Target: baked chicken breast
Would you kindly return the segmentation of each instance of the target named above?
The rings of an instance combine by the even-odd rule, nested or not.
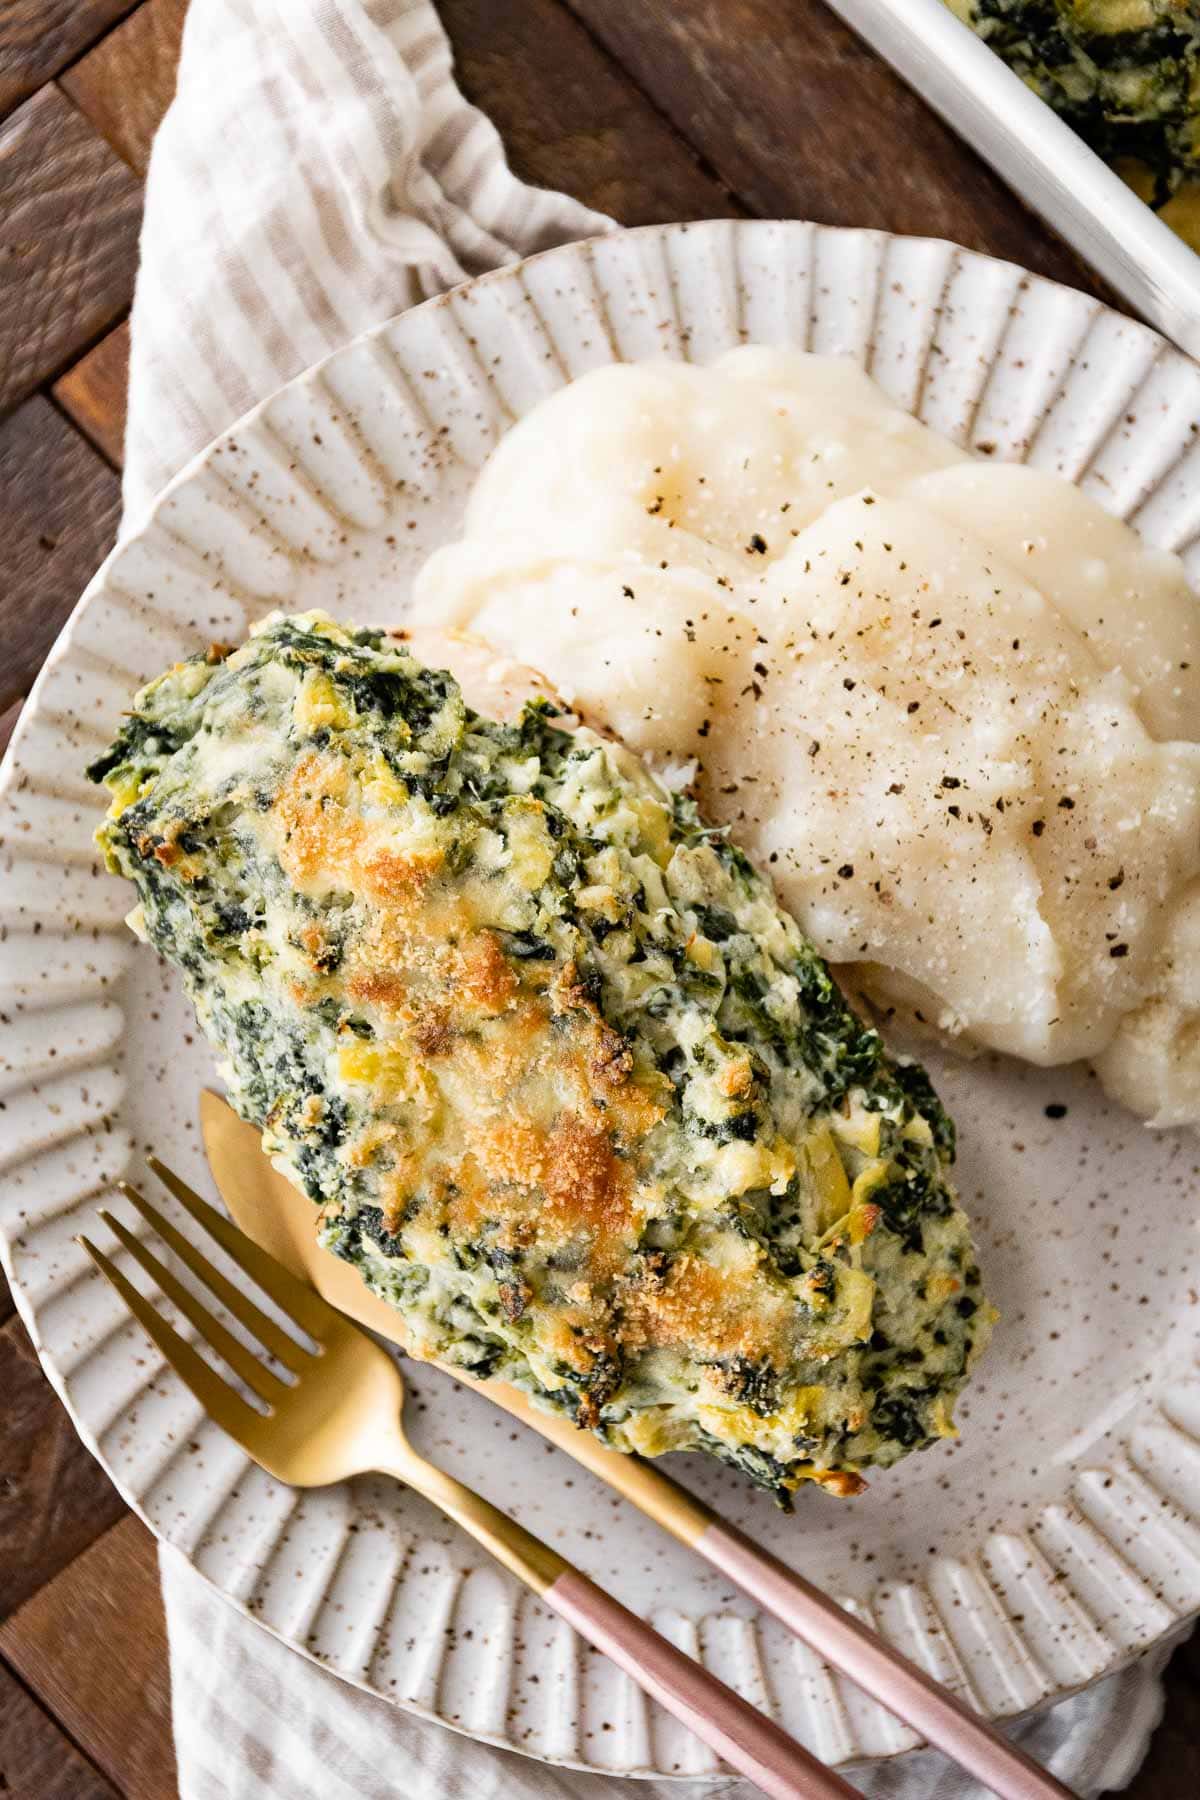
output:
[[[479,1378],[499,1375],[624,1451],[706,1450],[785,1500],[806,1479],[846,1495],[862,1487],[861,1472],[952,1433],[951,1404],[991,1325],[966,1221],[949,1179],[954,1130],[920,1067],[892,1056],[846,1004],[823,963],[748,859],[616,743],[564,720],[544,696],[504,723],[470,710],[454,677],[379,631],[353,631],[318,614],[268,619],[242,647],[180,663],[140,692],[111,749],[89,771],[112,792],[99,838],[109,865],[138,889],[132,925],[179,969],[237,1108],[262,1129],[266,1151],[319,1207],[322,1238],[403,1314],[412,1347]]]

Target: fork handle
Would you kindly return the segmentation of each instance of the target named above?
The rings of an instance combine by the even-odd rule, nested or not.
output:
[[[542,1594],[542,1599],[639,1684],[642,1688],[773,1800],[834,1800],[835,1796],[856,1796],[857,1791],[798,1744],[783,1729],[581,1573],[568,1567]]]
[[[420,1458],[405,1442],[384,1470],[419,1491],[522,1580],[581,1635],[631,1676],[633,1680],[772,1800],[857,1800],[857,1792],[766,1716],[571,1565],[563,1557],[506,1514],[442,1470]]]
[[[688,1539],[695,1550],[841,1672],[970,1773],[1002,1800],[1073,1800],[1070,1790],[944,1687],[808,1581],[731,1526],[714,1518],[698,1536]]]

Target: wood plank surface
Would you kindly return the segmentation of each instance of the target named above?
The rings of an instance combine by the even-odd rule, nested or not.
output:
[[[769,217],[795,217],[940,237],[1020,262],[1037,272],[1089,289],[1096,285],[1088,269],[1030,213],[962,140],[819,0],[637,0],[565,0],[751,213]]]
[[[17,723],[23,702],[16,699],[0,716],[0,757],[2,757]],[[10,1291],[4,1278],[0,1274],[0,1324],[4,1323],[14,1310]]]
[[[126,310],[131,299],[142,196],[137,178],[63,94],[52,85],[38,92],[0,124],[0,279],[0,412],[12,407],[79,354]]]
[[[118,1800],[118,1791],[82,1756],[56,1722],[9,1671],[0,1664],[0,1793],[8,1800]]]
[[[438,0],[464,90],[496,124],[518,176],[567,191],[625,225],[743,213],[792,216],[948,237],[1097,292],[1097,283],[962,142],[817,0]],[[0,514],[0,612],[9,652],[0,666],[0,746],[53,635],[108,547],[116,522],[129,342],[127,325],[144,175],[153,134],[172,93],[184,0],[0,0],[0,415]],[[0,1278],[0,1797],[37,1800],[170,1800],[175,1792],[165,1640],[153,1543],[82,1446],[39,1368]],[[1166,1674],[1167,1712],[1127,1800],[1195,1800],[1200,1790],[1200,1636],[1177,1652]]]
[[[740,210],[688,143],[632,85],[619,68],[557,0],[523,0],[497,7],[492,0],[440,0],[439,10],[454,49],[458,79],[465,94],[486,112],[501,133],[513,171],[531,183],[559,188],[627,225],[727,215]]]
[[[0,7],[0,117],[52,77],[132,7],[135,0],[2,0]]]
[[[119,513],[119,481],[112,469],[50,401],[38,394],[0,424],[0,514],[5,528],[0,537],[0,591],[6,650],[0,662],[0,711],[26,692],[62,624],[113,541]]]
[[[0,1619],[4,1619],[53,1578],[126,1512],[126,1507],[99,1464],[84,1447],[59,1399],[45,1378],[21,1321],[13,1316],[0,1331],[0,1563]]]
[[[145,0],[134,13],[60,77],[59,85],[125,162],[140,175],[145,176],[152,139],[172,97],[187,0]]]
[[[169,1665],[154,1538],[139,1520],[128,1514],[0,1627],[0,1655],[49,1709],[79,1747],[127,1800],[170,1800],[176,1789],[174,1753],[170,1727]]]
[[[128,321],[123,321],[56,382],[51,391],[56,402],[91,443],[116,469],[123,465],[130,341]]]

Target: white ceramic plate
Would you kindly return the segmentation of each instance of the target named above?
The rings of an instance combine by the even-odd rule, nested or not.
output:
[[[149,1144],[204,1188],[195,1099],[213,1070],[174,977],[123,928],[128,890],[97,870],[89,841],[98,801],[81,776],[141,679],[272,607],[322,606],[359,621],[398,621],[422,557],[455,531],[472,475],[507,423],[565,380],[601,362],[665,355],[703,360],[745,339],[857,356],[900,403],[979,452],[1062,470],[1200,573],[1200,370],[1149,332],[1088,299],[947,244],[794,224],[724,222],[642,230],[552,252],[423,306],[350,345],[267,402],[186,469],[92,583],[41,675],[11,751],[0,823],[7,866],[0,898],[0,1226],[7,1272],[50,1379],[125,1498],[214,1583],[292,1644],[400,1705],[549,1761],[626,1773],[705,1774],[708,1754],[409,1493],[369,1481],[300,1496],[268,1479],[202,1417],[72,1241]],[[854,1503],[803,1493],[790,1520],[728,1470],[689,1457],[677,1471],[728,1517],[872,1617],[886,1635],[997,1718],[1017,1714],[1096,1679],[1200,1607],[1200,1382],[1197,1378],[1196,1139],[1153,1134],[1105,1103],[1087,1074],[988,1062],[934,1068],[962,1130],[960,1181],[1003,1323],[960,1411],[963,1439],[904,1462]],[[901,1752],[913,1738],[596,1482],[482,1400],[429,1370],[414,1377],[413,1436],[675,1636],[833,1763]]]

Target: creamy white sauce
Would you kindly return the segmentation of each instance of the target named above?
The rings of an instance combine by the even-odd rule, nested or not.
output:
[[[419,617],[475,632],[498,650],[542,670],[568,700],[662,763],[699,762],[702,802],[769,871],[807,933],[875,999],[942,1033],[1048,1064],[1091,1056],[1111,1091],[1158,1124],[1200,1121],[1200,616],[1177,557],[1151,550],[1080,491],[1045,472],[973,460],[899,410],[850,362],[747,347],[706,368],[656,363],[600,369],[553,396],[509,432],[478,479],[461,541],[435,554],[417,582]]]

